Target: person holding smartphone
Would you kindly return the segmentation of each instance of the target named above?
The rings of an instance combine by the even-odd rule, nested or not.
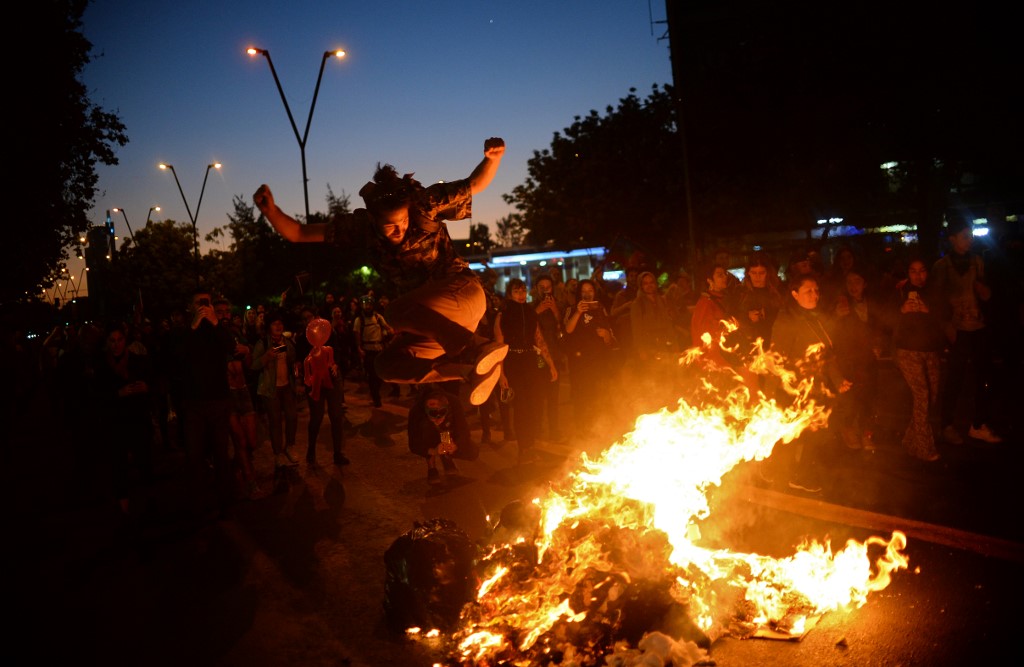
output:
[[[278,311],[268,315],[268,334],[257,342],[253,351],[252,369],[260,371],[257,392],[266,409],[268,420],[268,429],[277,468],[298,465],[298,460],[290,451],[295,444],[297,429],[297,408],[295,394],[295,377],[292,371],[296,358],[295,346],[289,338],[284,336],[284,314]]]
[[[236,499],[235,478],[230,453],[230,393],[224,360],[235,351],[235,341],[229,329],[219,326],[209,291],[199,290],[193,294],[189,308],[193,319],[172,350],[173,366],[180,371],[183,437],[190,480],[193,485],[190,509],[199,517],[205,512],[204,500],[208,492],[209,461],[214,466],[214,488],[220,513],[224,516]]]
[[[568,357],[570,396],[575,424],[574,429],[578,435],[589,435],[594,427],[600,414],[606,389],[613,374],[612,356],[616,341],[609,317],[605,309],[597,299],[597,285],[593,280],[583,279],[578,282],[579,301],[571,307],[565,318],[565,346]]]

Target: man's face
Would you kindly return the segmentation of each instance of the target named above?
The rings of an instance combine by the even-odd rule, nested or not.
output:
[[[447,399],[430,397],[426,400],[425,405],[426,411],[429,418],[436,423],[443,422],[447,416],[449,407]]]
[[[966,228],[960,232],[950,236],[951,247],[956,254],[964,254],[969,251],[973,242],[973,234],[971,228]]]
[[[217,318],[220,323],[230,323],[231,319],[231,309],[229,304],[219,303],[214,306],[214,311]]]
[[[278,339],[283,335],[284,329],[284,322],[278,319],[273,320],[269,326],[269,330],[273,338]]]
[[[379,214],[377,216],[380,229],[385,238],[393,245],[397,245],[401,243],[409,227],[409,213],[408,208],[401,208],[395,210]]]
[[[550,279],[545,278],[539,280],[537,284],[538,288],[538,292],[542,298],[549,295],[553,292],[553,285]]]
[[[515,286],[510,291],[512,300],[518,303],[525,303],[527,296],[527,291],[525,286]]]

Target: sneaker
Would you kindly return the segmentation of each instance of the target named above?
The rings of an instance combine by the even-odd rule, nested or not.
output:
[[[298,460],[292,455],[291,451],[291,447],[285,447],[283,454],[289,465],[298,465]]]
[[[799,478],[788,481],[789,488],[810,493],[818,493],[822,491],[821,485],[806,479]]]
[[[334,465],[349,465],[350,461],[347,457],[340,453],[334,454]]]
[[[945,441],[950,444],[959,445],[964,444],[964,440],[952,424],[943,428],[942,432],[942,436]]]
[[[458,472],[458,468],[450,455],[442,455],[441,458],[442,465],[444,470],[446,474],[450,474]]]
[[[429,484],[434,485],[441,485],[441,480],[439,471],[433,467],[428,468],[427,479]]]
[[[501,370],[500,365],[495,364],[486,375],[476,375],[473,380],[473,385],[470,392],[470,403],[476,407],[486,402],[497,383],[499,379]]]
[[[993,444],[1002,442],[1004,440],[1001,437],[992,432],[988,426],[984,424],[977,428],[977,429],[972,426],[969,428],[968,437],[978,440]]]
[[[478,347],[474,371],[479,375],[486,375],[499,363],[507,356],[509,345],[496,342],[490,342]]]

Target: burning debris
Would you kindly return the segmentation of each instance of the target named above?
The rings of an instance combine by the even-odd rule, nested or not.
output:
[[[415,529],[388,549],[388,604],[391,615],[409,627],[444,631],[450,665],[691,665],[706,661],[711,644],[720,636],[800,638],[824,612],[861,607],[870,593],[888,587],[892,572],[907,567],[905,535],[896,531],[890,538],[872,537],[862,544],[853,540],[836,553],[828,542],[807,541],[786,559],[701,546],[700,527],[712,523],[707,495],[735,465],[768,458],[777,443],[789,443],[807,428],[820,428],[827,422],[828,412],[811,400],[807,385],[781,372],[794,403],[785,408],[761,396],[756,402],[742,387],[723,397],[708,383],[704,384],[710,399],[696,404],[680,400],[677,409],[639,417],[632,431],[593,461],[583,454],[578,470],[531,504],[514,503],[504,509],[488,545],[475,547],[456,528],[440,519]],[[772,362],[761,359],[761,368],[772,368]]]

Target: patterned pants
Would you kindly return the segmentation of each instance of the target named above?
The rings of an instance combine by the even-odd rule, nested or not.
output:
[[[930,419],[930,415],[939,398],[940,353],[897,349],[894,354],[894,360],[910,389],[913,401],[911,419],[903,439],[904,446],[909,454],[918,458],[926,459],[936,454],[935,441]]]

